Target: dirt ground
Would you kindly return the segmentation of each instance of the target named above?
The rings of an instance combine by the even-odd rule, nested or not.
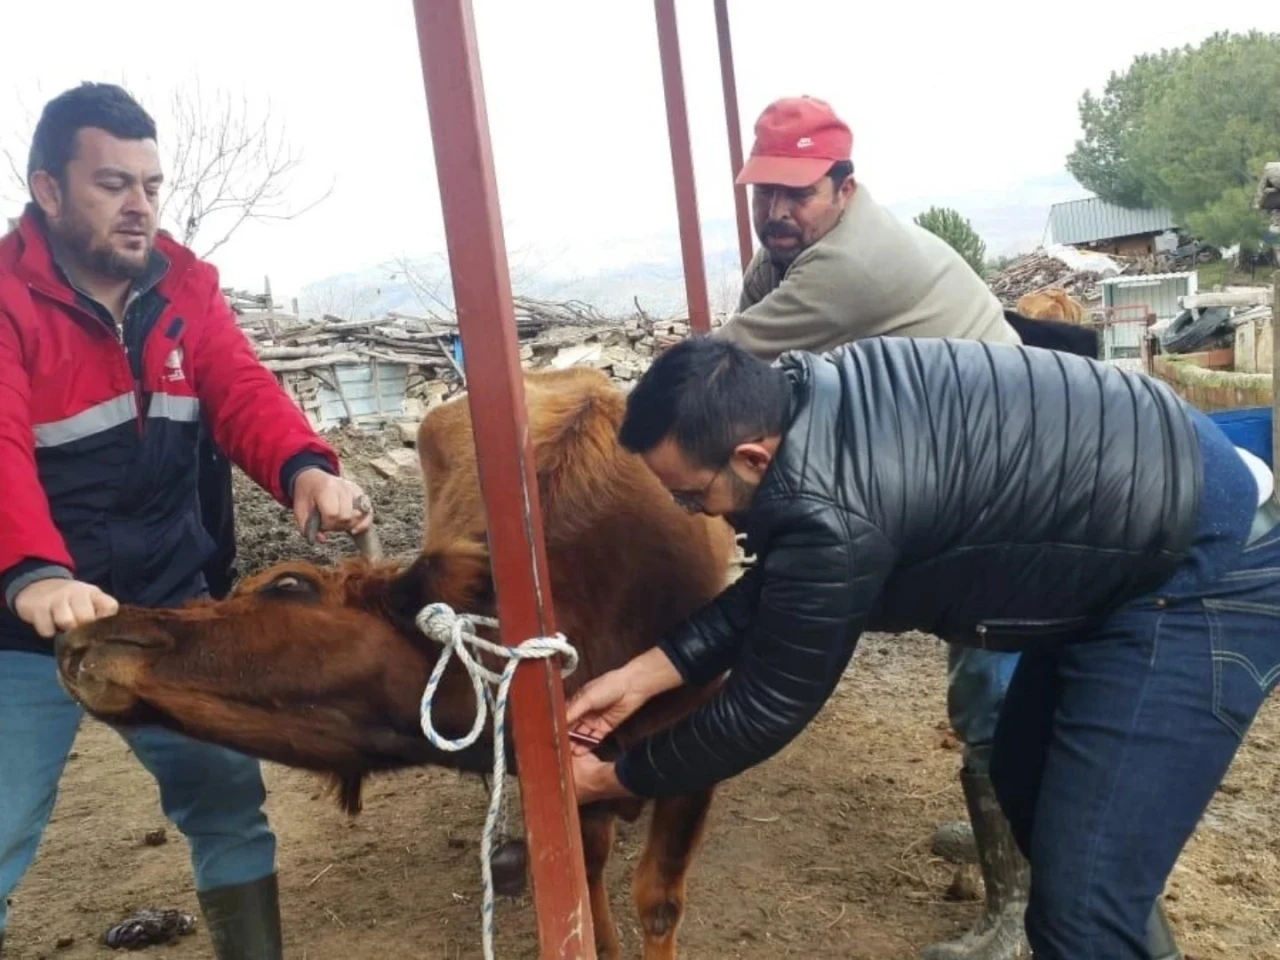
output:
[[[922,945],[962,931],[978,904],[948,898],[956,868],[929,854],[932,826],[963,813],[956,775],[960,755],[944,721],[944,648],[930,637],[870,635],[862,642],[846,678],[817,721],[780,756],[724,786],[712,811],[708,836],[691,876],[680,954],[691,960],[820,956],[882,960],[912,959]],[[353,820],[338,812],[308,774],[267,765],[268,812],[278,834],[287,957],[301,960],[388,960],[392,958],[471,958],[480,956],[478,847],[486,800],[480,781],[433,769],[390,776],[369,785],[365,812]],[[110,730],[91,720],[82,729],[36,863],[12,898],[6,956],[22,960],[110,956],[98,943],[105,929],[141,906],[197,910],[184,840],[170,825],[165,845],[144,845],[144,834],[165,825],[154,783]],[[1273,700],[1262,714],[1170,881],[1168,908],[1188,960],[1257,960],[1280,957],[1280,708]],[[283,511],[238,475],[242,573],[287,556],[330,556],[350,545],[308,549]],[[380,439],[343,437],[344,458],[374,498],[385,548],[399,555],[415,550],[421,516],[420,493],[413,483],[385,481],[360,466]],[[622,827],[608,876],[625,951],[638,957],[639,935],[629,896],[629,872],[639,853],[647,818]],[[536,958],[531,904],[521,899],[498,902],[498,956]],[[179,960],[211,955],[200,926],[192,936],[148,952]]]

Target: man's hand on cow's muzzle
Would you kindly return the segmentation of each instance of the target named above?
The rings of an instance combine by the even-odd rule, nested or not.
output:
[[[49,578],[35,581],[19,591],[14,600],[14,611],[20,619],[32,626],[41,637],[52,638],[59,632],[65,632],[118,612],[118,602],[94,585],[73,579]]]
[[[306,536],[308,519],[313,511],[318,514],[320,530],[344,530],[354,535],[364,532],[373,522],[372,508],[363,513],[357,507],[358,501],[367,501],[360,486],[315,467],[302,470],[293,482],[293,512],[300,531]],[[316,537],[324,543],[323,533]]]

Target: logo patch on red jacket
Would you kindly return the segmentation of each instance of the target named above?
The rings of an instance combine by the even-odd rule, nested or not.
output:
[[[171,350],[166,358],[165,365],[164,379],[169,382],[177,382],[186,380],[182,367],[183,359],[183,351],[180,345]]]

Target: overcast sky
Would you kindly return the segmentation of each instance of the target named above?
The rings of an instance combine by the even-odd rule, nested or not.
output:
[[[202,4],[152,0],[107,5],[96,0],[1,1],[0,10],[0,144],[26,146],[30,121],[24,113],[80,79],[123,80],[160,120],[173,86],[192,82],[245,94],[258,107],[270,105],[305,158],[294,188],[301,203],[337,183],[328,200],[296,221],[247,226],[214,257],[227,283],[258,289],[265,273],[282,296],[317,278],[441,248],[442,232],[414,20],[410,1],[230,0]],[[1084,88],[1098,88],[1137,53],[1200,40],[1216,29],[1280,29],[1280,8],[1270,5],[1171,0],[1155,4],[1079,1],[1057,4],[1016,2],[944,3],[730,0],[744,145],[758,111],[776,96],[804,93],[827,98],[852,125],[858,176],[881,200],[893,203],[984,195],[1059,172],[1078,132],[1076,104]],[[577,273],[649,236],[676,238],[675,208],[652,2],[639,0],[474,0],[488,106],[508,244]],[[733,215],[712,0],[677,0],[701,215],[709,219]]]

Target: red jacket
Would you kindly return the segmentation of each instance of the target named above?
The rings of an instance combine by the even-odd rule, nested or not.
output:
[[[199,430],[207,426],[219,448],[283,505],[295,472],[310,464],[338,473],[337,457],[257,358],[220,291],[217,270],[166,235],[156,237],[156,275],[129,308],[120,333],[107,313],[70,285],[52,259],[41,225],[29,209],[17,230],[0,239],[0,531],[0,584],[8,607],[24,585],[50,575],[69,576],[97,584],[123,602],[169,606],[204,591],[200,569],[214,545],[200,523],[196,489]],[[50,649],[6,609],[0,616],[0,649]]]

